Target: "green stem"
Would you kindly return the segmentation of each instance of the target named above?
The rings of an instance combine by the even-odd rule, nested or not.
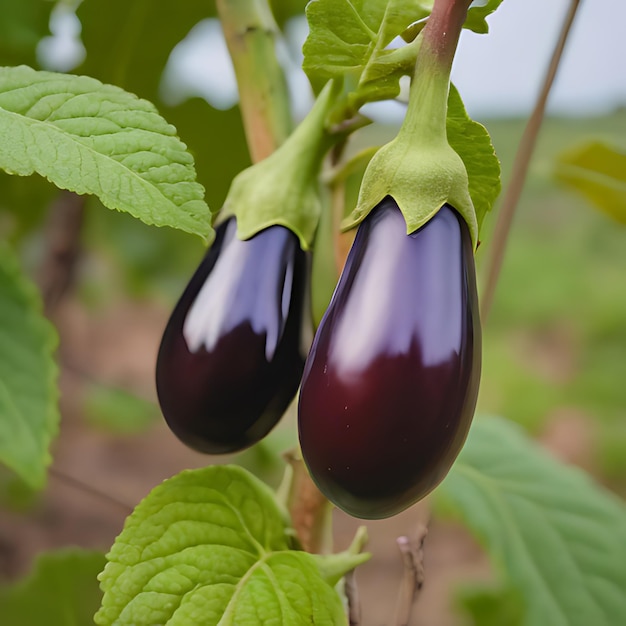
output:
[[[401,132],[409,133],[415,142],[438,142],[446,138],[447,101],[451,68],[460,35],[471,0],[436,0],[432,12],[422,33],[422,42],[418,53],[415,73],[411,84],[408,108]],[[429,111],[429,115],[424,115],[425,110]]]
[[[462,159],[448,143],[446,126],[450,71],[461,31],[471,0],[435,0],[433,11],[420,36],[420,43],[409,98],[407,113],[401,128],[396,137],[377,152],[370,162],[363,177],[356,209],[341,223],[345,231],[357,225],[387,196],[393,197],[404,216],[408,233],[412,233],[430,220],[446,204],[453,206],[467,222],[474,247],[478,239],[478,226],[476,214],[469,191],[468,173]]]
[[[277,60],[275,48],[278,30],[267,0],[216,0],[218,12],[237,78],[243,122],[252,162],[257,162],[267,157],[288,137],[292,129],[289,95],[283,71]]]

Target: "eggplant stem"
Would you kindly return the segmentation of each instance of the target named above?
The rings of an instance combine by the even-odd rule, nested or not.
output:
[[[236,2],[229,0],[217,0],[217,9],[227,45],[234,67],[238,86],[241,112],[249,150],[253,163],[259,162],[271,154],[288,136],[293,128],[289,96],[285,76],[276,56],[276,41],[279,36],[279,31],[267,0],[247,0]]]

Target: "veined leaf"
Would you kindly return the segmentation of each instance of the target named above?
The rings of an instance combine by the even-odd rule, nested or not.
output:
[[[332,78],[342,78],[348,75],[356,86],[354,90],[355,101],[361,100],[360,105],[367,100],[365,94],[360,93],[365,90],[371,99],[382,99],[396,96],[399,92],[398,81],[401,75],[412,72],[415,63],[416,47],[413,43],[403,49],[385,50],[390,42],[414,22],[429,15],[433,0],[314,0],[307,5],[306,14],[311,29],[303,47],[303,68],[313,83],[323,83]],[[376,87],[380,82],[383,93],[377,94]]]
[[[3,626],[33,626],[39,624],[50,626],[64,626],[89,624],[101,598],[97,577],[105,562],[104,554],[98,552],[76,549],[66,549],[42,554],[37,559],[34,572],[25,579],[10,587],[0,588],[0,611]]]
[[[304,57],[303,68],[314,85],[322,85],[329,79],[349,77],[351,93],[349,100],[356,109],[366,102],[394,98],[400,93],[399,82],[400,76],[413,74],[419,42],[415,37],[417,29],[414,25],[430,15],[434,0],[313,0],[307,5],[306,12],[310,30],[303,48]],[[488,29],[485,18],[497,8],[502,0],[478,0],[469,9],[465,27],[479,33],[486,33]],[[389,49],[389,45],[396,38],[406,33],[410,28],[412,42],[404,46]]]
[[[211,466],[203,469],[183,472],[155,488],[136,508],[107,556],[109,562],[100,577],[104,595],[102,607],[95,617],[96,624],[143,626],[166,623],[170,626],[231,626],[249,624],[278,624],[286,626],[321,624],[332,626],[346,623],[341,601],[333,586],[340,576],[368,558],[364,555],[341,554],[329,557],[332,568],[325,567],[318,557],[292,549],[292,540],[283,514],[268,487],[246,471],[236,466]]]
[[[448,100],[448,107],[446,127],[449,145],[460,155],[467,170],[469,181],[469,191],[476,213],[479,232],[485,216],[492,208],[501,190],[500,164],[491,141],[490,135],[484,126],[472,120],[467,114],[460,96],[455,87],[451,84]]]
[[[613,626],[623,622],[626,611],[626,508],[617,498],[594,483],[580,470],[560,464],[523,435],[519,428],[504,420],[484,417],[476,420],[464,449],[449,475],[434,495],[441,509],[463,520],[483,544],[506,578],[505,584],[521,592],[526,610],[523,625],[528,626],[543,624],[554,626]]]
[[[0,461],[10,468],[34,489],[41,489],[45,482],[47,467],[50,461],[49,447],[58,430],[59,414],[57,403],[58,393],[56,385],[57,369],[53,356],[57,343],[57,336],[53,327],[42,315],[41,299],[35,286],[23,275],[13,254],[4,246],[0,246]]]
[[[576,147],[563,153],[558,157],[555,173],[557,179],[582,194],[590,203],[622,224],[626,224],[626,153],[597,141],[592,141]]]
[[[0,167],[13,174],[28,175],[37,172],[58,186],[82,194],[96,194],[106,207],[128,212],[148,224],[173,227],[208,238],[212,233],[209,210],[203,199],[204,188],[196,182],[192,156],[176,135],[175,129],[161,118],[152,104],[120,89],[87,77],[35,71],[25,66],[0,69]]]

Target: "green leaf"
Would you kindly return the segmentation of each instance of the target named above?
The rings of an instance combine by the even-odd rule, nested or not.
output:
[[[588,142],[562,153],[557,159],[555,174],[556,178],[581,194],[593,205],[620,223],[626,224],[626,152],[619,150],[597,141]]]
[[[291,626],[318,624],[330,625],[346,623],[340,598],[332,586],[336,579],[336,568],[332,567],[332,578],[324,579],[317,557],[292,549],[292,536],[282,512],[268,487],[246,471],[236,466],[211,466],[203,469],[183,472],[155,488],[136,508],[107,556],[109,562],[100,578],[104,595],[102,607],[95,617],[95,623],[139,626],[157,624],[193,626],[268,624]],[[367,559],[367,555],[355,555],[343,562],[343,574]]]
[[[622,502],[598,485],[580,470],[563,465],[542,451],[515,426],[504,419],[479,418],[473,426],[466,444],[451,472],[435,494],[442,510],[463,520],[483,544],[505,577],[505,584],[521,591],[526,611],[523,625],[578,626],[613,626],[623,622],[626,612],[626,511]]]
[[[475,0],[468,12],[467,18],[464,27],[477,33],[482,34],[488,33],[489,29],[485,18],[495,11],[499,7],[503,0]]]
[[[411,73],[415,64],[416,46],[412,44],[399,49],[386,50],[386,46],[413,22],[429,15],[433,3],[426,0],[314,0],[307,5],[306,14],[311,29],[303,47],[303,68],[314,84],[322,84],[332,78],[340,79],[349,76],[356,86],[354,99],[359,102],[357,107],[370,99],[382,99],[395,97],[399,92],[398,81],[401,75]]]
[[[51,324],[43,317],[41,299],[36,287],[22,274],[17,261],[7,248],[0,244],[0,461],[9,467],[32,488],[38,489],[44,486],[46,475],[46,468],[50,462],[49,445],[58,432],[59,414],[57,403],[58,393],[56,385],[57,369],[53,356],[57,343],[57,335]]]
[[[414,25],[430,16],[434,0],[313,0],[307,5],[306,14],[309,25],[309,34],[303,48],[304,57],[303,68],[313,84],[319,86],[331,79],[349,77],[351,93],[348,98],[349,104],[357,110],[365,102],[395,98],[400,93],[399,80],[402,75],[412,75],[420,41],[414,37],[424,24]],[[502,0],[483,0],[469,10],[465,27],[479,33],[489,32],[485,17],[497,8]],[[387,48],[396,37],[406,34],[409,29],[412,42],[398,48]]]
[[[44,37],[50,35],[49,26],[50,13],[55,4],[49,0],[0,0],[0,48],[0,65],[17,65],[23,63],[35,65],[37,44]]]
[[[105,562],[105,556],[100,552],[75,549],[66,549],[53,552],[41,554],[36,561],[35,569],[29,577],[10,587],[0,588],[0,611],[3,626],[33,626],[41,624],[48,626],[57,626],[84,625],[92,623],[92,617],[100,602],[101,593],[98,587],[97,576]]]
[[[0,167],[13,174],[28,175],[37,172],[58,186],[81,194],[88,193],[97,195],[106,207],[127,212],[148,224],[173,227],[208,238],[212,233],[209,210],[203,199],[204,190],[195,180],[193,158],[176,135],[175,129],[159,116],[153,105],[113,86],[103,84],[93,78],[46,72],[37,72],[25,66],[0,69],[0,132],[4,136],[0,148]]]
[[[448,100],[448,108],[446,124],[448,142],[461,158],[467,171],[469,182],[469,191],[476,214],[479,232],[485,216],[492,208],[501,190],[500,165],[488,132],[485,127],[469,118],[466,112],[460,96],[455,87],[451,84]]]

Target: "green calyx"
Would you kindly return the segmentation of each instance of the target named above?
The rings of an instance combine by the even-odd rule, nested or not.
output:
[[[324,156],[337,139],[328,132],[326,123],[328,114],[337,96],[340,86],[330,81],[319,95],[314,106],[306,117],[282,145],[268,157],[243,171],[234,178],[224,204],[222,215],[235,215],[237,219],[238,237],[243,240],[248,239],[260,231],[272,225],[281,225],[290,229],[299,237],[302,248],[306,250],[311,247],[321,212],[318,178]]]
[[[397,203],[405,218],[409,235],[425,224],[446,204],[451,205],[466,220],[475,248],[478,240],[478,228],[476,214],[469,192],[468,174],[462,159],[448,143],[446,130],[447,101],[449,88],[450,62],[443,61],[427,42],[423,41],[419,51],[415,74],[412,82],[407,113],[398,135],[375,154],[368,165],[362,181],[357,206],[341,225],[346,230],[356,227],[386,196],[391,196]]]

